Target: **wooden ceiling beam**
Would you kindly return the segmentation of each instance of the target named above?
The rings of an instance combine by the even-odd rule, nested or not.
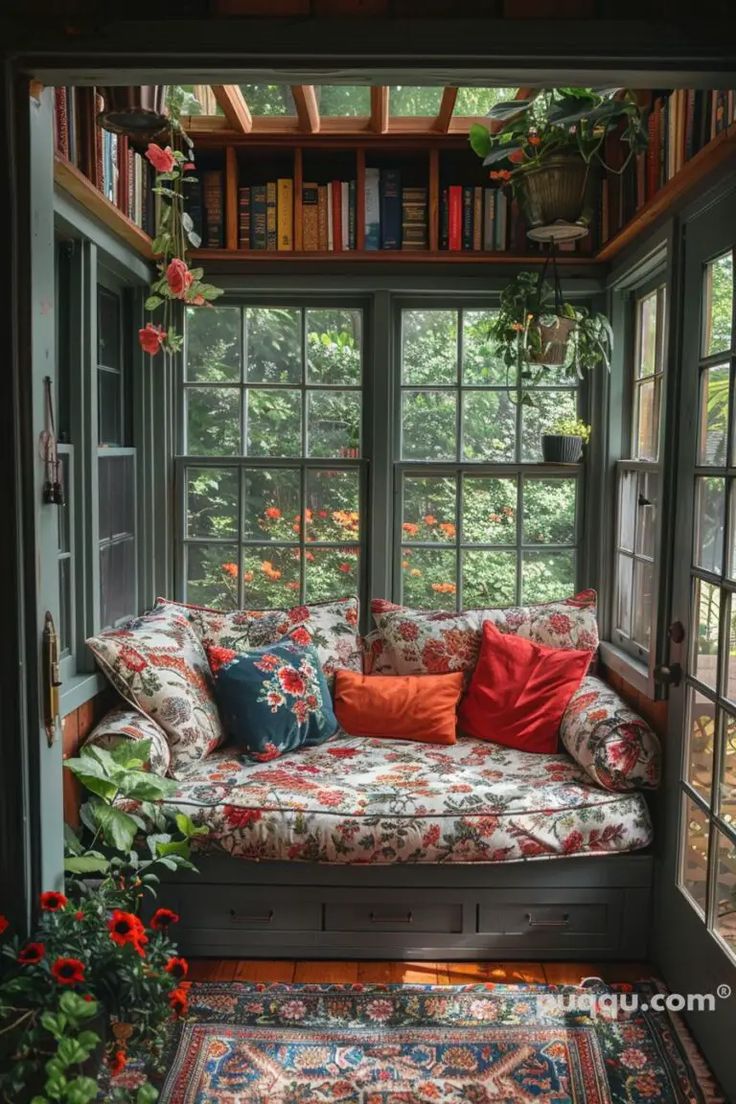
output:
[[[316,93],[314,86],[308,85],[291,86],[292,93],[299,122],[299,129],[304,132],[314,134],[320,132],[320,116]]]
[[[449,86],[444,88],[439,110],[434,128],[441,133],[448,133],[452,119],[458,92],[458,88]]]
[[[221,108],[230,128],[239,133],[248,133],[252,130],[253,122],[250,111],[239,87],[235,85],[218,86],[213,84],[212,91]]]
[[[371,86],[371,128],[375,133],[384,134],[388,132],[389,128],[389,90],[388,86]]]

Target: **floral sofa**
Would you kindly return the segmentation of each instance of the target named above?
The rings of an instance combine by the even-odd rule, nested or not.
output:
[[[603,878],[605,905],[599,914],[586,904],[580,924],[598,916],[610,939],[626,925],[611,918],[629,892],[641,905],[650,876],[649,856],[635,856],[615,874],[599,874],[598,860],[645,850],[652,840],[652,822],[643,789],[657,787],[661,770],[658,738],[607,684],[589,674],[571,699],[563,718],[557,755],[532,754],[462,736],[450,747],[385,738],[367,739],[340,732],[326,743],[263,762],[247,761],[228,748],[214,702],[210,672],[203,646],[246,650],[301,630],[315,647],[328,680],[338,666],[382,675],[462,670],[471,673],[477,655],[479,627],[490,616],[501,629],[561,647],[589,648],[592,660],[598,643],[594,595],[588,591],[564,602],[511,610],[475,610],[456,614],[405,610],[385,601],[372,605],[377,630],[364,639],[357,634],[358,608],[356,599],[278,611],[219,612],[160,600],[150,614],[88,642],[123,701],[91,734],[90,741],[104,745],[119,739],[151,739],[150,770],[174,777],[178,787],[168,802],[208,830],[196,843],[207,859],[219,859],[217,882],[236,886],[275,870],[287,882],[298,864],[313,864],[312,889],[326,878],[325,867],[344,870],[344,891],[354,896],[360,867],[386,871],[381,899],[403,891],[420,873],[394,881],[396,869],[444,870],[437,887],[466,885],[469,867],[482,872],[484,890],[494,884],[487,871],[507,865],[515,871],[539,868],[543,859],[583,864],[558,884],[570,883],[559,939],[570,922],[570,900]],[[422,955],[427,948],[402,943],[396,952]],[[527,926],[552,932],[557,921],[549,918]],[[541,890],[534,907],[549,909],[549,889]],[[511,874],[514,884],[532,886],[532,876]],[[416,907],[407,909],[406,927],[417,923]],[[480,921],[481,905],[476,898],[467,907]],[[313,953],[312,945],[297,944],[293,953]],[[462,947],[477,954],[477,944],[468,937]],[[639,946],[628,942],[620,953],[638,953]],[[223,857],[248,861],[223,867]],[[458,948],[432,945],[446,954]]]

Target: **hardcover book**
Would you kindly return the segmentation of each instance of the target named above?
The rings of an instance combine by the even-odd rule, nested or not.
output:
[[[325,253],[329,248],[328,219],[328,185],[319,185],[318,192],[318,250]]]
[[[448,189],[448,250],[453,251],[458,251],[462,249],[462,228],[463,190],[461,185],[451,185]]]
[[[279,178],[277,182],[277,250],[282,251],[291,251],[293,247],[293,181],[289,178]]]
[[[277,247],[277,186],[276,181],[269,181],[266,185],[266,247],[268,251],[276,251]]]
[[[427,197],[427,189],[423,187],[403,188],[402,193],[402,250],[421,250],[428,248]]]
[[[317,251],[322,248],[320,244],[319,221],[320,214],[319,205],[319,186],[315,183],[304,183],[302,187],[302,227],[303,247],[304,251]]]
[[[251,248],[255,250],[266,250],[267,246],[266,215],[266,185],[254,185],[251,190]]]
[[[223,172],[218,170],[210,170],[202,173],[202,194],[205,222],[205,243],[208,248],[222,248],[224,244],[223,189]],[[144,194],[146,189],[146,175],[144,170]],[[146,206],[144,198],[144,211]]]
[[[238,248],[242,250],[250,249],[250,188],[243,186],[238,189]]]
[[[474,194],[473,186],[464,186],[462,190],[462,249],[465,251],[471,251],[473,247],[473,216]]]
[[[380,183],[379,168],[370,168],[365,169],[365,249],[371,251],[380,249],[381,245],[380,200]]]
[[[381,230],[381,247],[385,250],[398,250],[401,246],[401,178],[399,170],[393,169],[382,169],[380,176]]]

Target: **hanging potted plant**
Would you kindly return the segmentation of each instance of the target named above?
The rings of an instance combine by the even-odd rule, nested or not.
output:
[[[550,428],[550,432],[543,434],[541,439],[543,459],[547,462],[562,464],[576,464],[581,460],[583,447],[590,440],[591,427],[579,419],[571,418],[559,418]]]
[[[157,259],[158,276],[153,282],[144,306],[151,313],[161,312],[162,321],[156,325],[150,320],[139,332],[139,342],[144,351],[153,357],[160,349],[169,354],[180,352],[184,336],[175,329],[180,305],[205,307],[222,294],[222,290],[204,281],[202,267],[191,268],[189,264],[189,248],[199,248],[201,240],[186,209],[186,188],[197,181],[194,175],[193,144],[180,123],[181,108],[187,94],[181,88],[174,88],[169,100],[168,144],[149,143],[144,155],[157,171],[153,191],[159,198],[152,250]]]
[[[602,314],[564,300],[554,264],[552,283],[545,278],[545,268],[540,272],[521,272],[506,285],[501,293],[499,309],[490,326],[489,335],[509,373],[518,371],[521,381],[530,388],[540,381],[549,367],[567,368],[581,377],[583,372],[603,365],[609,369],[613,346],[613,333],[609,320]],[[525,391],[523,401],[529,403],[531,399]]]
[[[144,147],[148,141],[153,141],[168,129],[169,119],[166,109],[167,86],[100,86],[97,90],[104,100],[104,106],[97,118],[99,125],[110,131],[127,136],[135,146]]]
[[[497,104],[487,113],[492,125],[472,124],[468,138],[474,151],[491,170],[491,179],[510,184],[529,226],[529,237],[543,241],[571,239],[587,234],[592,215],[589,186],[593,167],[600,164],[610,172],[622,173],[633,155],[647,147],[647,135],[636,94],[629,90],[568,87],[556,89],[538,89],[523,98]],[[618,129],[620,141],[628,148],[622,165],[613,169],[604,161],[604,146],[607,134]]]

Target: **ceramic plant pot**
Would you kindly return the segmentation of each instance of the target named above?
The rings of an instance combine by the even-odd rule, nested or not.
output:
[[[520,205],[528,225],[530,238],[543,241],[574,239],[588,234],[590,217],[587,198],[590,173],[589,168],[581,158],[573,154],[561,154],[547,159],[537,168],[531,169],[518,176],[518,188]]]
[[[543,322],[539,321],[530,323],[530,331],[533,327],[539,336],[539,341],[527,342],[528,358],[530,363],[547,366],[562,366],[567,362],[568,354],[568,342],[576,324],[576,320],[563,316],[555,316],[553,320]]]
[[[564,464],[574,464],[579,463],[582,457],[583,439],[579,436],[572,436],[553,434],[543,434],[541,439],[543,458],[545,462]]]

